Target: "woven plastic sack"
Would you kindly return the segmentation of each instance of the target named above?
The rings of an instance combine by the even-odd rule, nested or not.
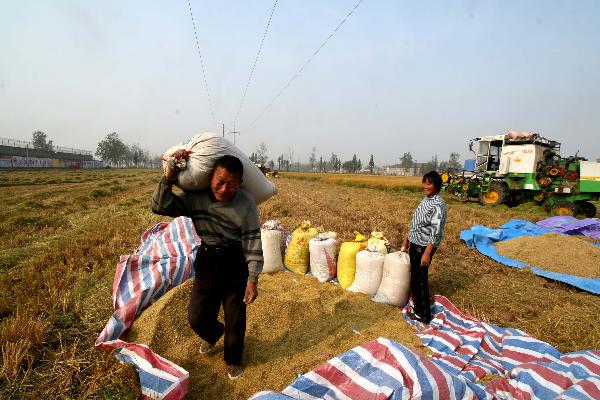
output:
[[[399,251],[387,254],[384,259],[382,280],[376,294],[372,298],[373,301],[402,307],[407,303],[410,291],[410,259],[408,253]]]
[[[337,268],[336,269],[337,243],[335,232],[328,232],[319,235],[309,241],[310,263],[310,272],[321,282],[325,282],[335,277]]]
[[[283,256],[285,253],[285,239],[288,233],[279,220],[269,220],[261,225],[261,238],[264,262],[262,273],[274,273],[283,269]]]
[[[262,273],[274,273],[283,269],[283,262],[280,249],[281,236],[281,232],[277,230],[261,230],[261,234],[262,248],[264,261]]]
[[[257,166],[240,150],[234,145],[216,133],[205,132],[175,146],[166,151],[162,157],[164,170],[169,165],[176,165],[180,170],[177,176],[176,185],[185,190],[201,190],[209,187],[209,177],[216,160],[224,155],[231,155],[240,159],[244,169],[242,187],[248,191],[254,198],[257,204],[261,203],[277,193],[275,185],[267,179]],[[172,154],[181,149],[186,150],[187,159],[173,159]]]
[[[375,251],[363,250],[357,253],[356,258],[356,270],[354,282],[352,284],[347,290],[360,293],[363,293],[371,296],[376,294],[382,279],[384,260],[385,256],[379,252]]]
[[[316,228],[311,227],[310,221],[303,221],[297,229],[293,231],[291,239],[286,250],[284,263],[285,267],[298,274],[307,274],[309,267],[309,241],[313,238],[317,236],[318,232]]]
[[[356,264],[356,254],[367,246],[366,239],[361,233],[355,231],[355,240],[353,241],[342,243],[339,253],[337,267],[337,275],[340,286],[345,289],[349,287],[353,282],[355,278]]]
[[[367,243],[367,248],[372,251],[376,251],[384,255],[388,254],[389,241],[385,238],[383,233],[374,231],[369,239]]]

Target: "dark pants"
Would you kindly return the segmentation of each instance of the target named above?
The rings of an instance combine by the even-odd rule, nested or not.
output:
[[[188,308],[188,320],[192,329],[204,340],[212,344],[217,342],[224,332],[224,359],[227,365],[238,365],[242,362],[246,325],[246,306],[243,301],[248,277],[248,270],[246,261],[241,248],[228,248],[208,247],[203,245],[200,249],[195,264],[196,275]],[[224,325],[217,320],[221,305],[223,305],[225,321]]]
[[[423,267],[420,265],[422,256],[427,246],[420,246],[410,242],[409,248],[409,252],[411,268],[411,290],[414,307],[414,313],[428,323],[431,319],[431,315],[428,280],[428,267]],[[434,247],[431,256],[432,259],[438,247]]]

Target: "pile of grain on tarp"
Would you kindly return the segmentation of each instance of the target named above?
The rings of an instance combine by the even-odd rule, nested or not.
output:
[[[537,236],[521,236],[513,239],[497,242],[495,245],[498,253],[502,256],[526,263],[531,266],[549,271],[589,278],[600,278],[600,248],[581,238],[557,233],[548,233]]]
[[[222,338],[210,353],[202,355],[198,352],[200,340],[189,327],[187,320],[187,306],[193,279],[186,282],[167,293],[138,317],[128,334],[128,341],[148,344],[154,351],[190,371],[190,385],[188,399],[238,399],[247,398],[260,390],[271,389],[280,391],[296,379],[298,373],[306,373],[335,356],[365,342],[382,336],[396,340],[418,351],[424,351],[410,326],[403,320],[400,308],[373,302],[367,296],[346,291],[333,284],[321,284],[314,277],[298,275],[286,272],[279,272],[273,275],[261,275],[257,300],[248,307],[248,315],[244,361],[246,369],[242,378],[232,381],[227,378],[223,355],[223,343]]]

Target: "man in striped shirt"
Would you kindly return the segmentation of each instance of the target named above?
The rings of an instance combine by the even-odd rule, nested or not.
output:
[[[177,169],[167,168],[152,198],[152,209],[154,213],[173,217],[187,216],[193,219],[197,233],[203,241],[194,265],[196,274],[188,308],[188,319],[191,327],[201,338],[200,354],[208,353],[224,334],[224,359],[228,367],[228,377],[234,380],[243,374],[242,359],[246,326],[246,306],[254,301],[258,294],[257,286],[258,278],[263,266],[263,260],[259,220],[257,206],[252,196],[238,185],[242,184],[243,166],[238,158],[227,155],[217,159],[210,177],[210,188],[198,191],[187,191],[182,194],[172,193],[172,187],[177,175]],[[222,303],[224,311],[225,325],[216,320]]]
[[[435,253],[442,239],[447,216],[447,206],[439,194],[442,184],[442,177],[435,171],[431,171],[423,176],[422,183],[423,191],[426,197],[421,202],[413,214],[411,224],[408,235],[404,237],[403,248],[409,251],[411,267],[411,290],[415,312],[409,312],[409,317],[428,324],[431,319],[428,279],[428,268]]]

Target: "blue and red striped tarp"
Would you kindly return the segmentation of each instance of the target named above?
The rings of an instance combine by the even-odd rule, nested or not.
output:
[[[121,257],[116,269],[113,285],[113,302],[114,312],[96,341],[96,346],[109,349],[115,349],[115,355],[120,360],[134,365],[139,373],[143,398],[162,399],[182,399],[187,392],[189,376],[187,371],[175,364],[157,355],[147,345],[127,343],[119,338],[128,329],[139,314],[166,292],[194,275],[193,265],[197,249],[201,242],[190,218],[180,216],[169,223],[159,223],[142,234],[141,244],[135,254]]]
[[[425,357],[392,340],[381,338],[354,348],[330,360],[325,364],[301,376],[281,393],[266,391],[255,394],[252,400],[313,399],[402,399],[415,398],[438,399],[556,399],[600,399],[600,351],[585,351],[563,354],[549,344],[538,340],[517,329],[501,328],[465,315],[443,296],[436,296],[433,308],[434,319],[428,327],[406,318],[406,308],[403,313],[407,321],[415,326],[424,345],[435,352],[433,356]],[[478,381],[488,375],[498,376],[486,385]]]

